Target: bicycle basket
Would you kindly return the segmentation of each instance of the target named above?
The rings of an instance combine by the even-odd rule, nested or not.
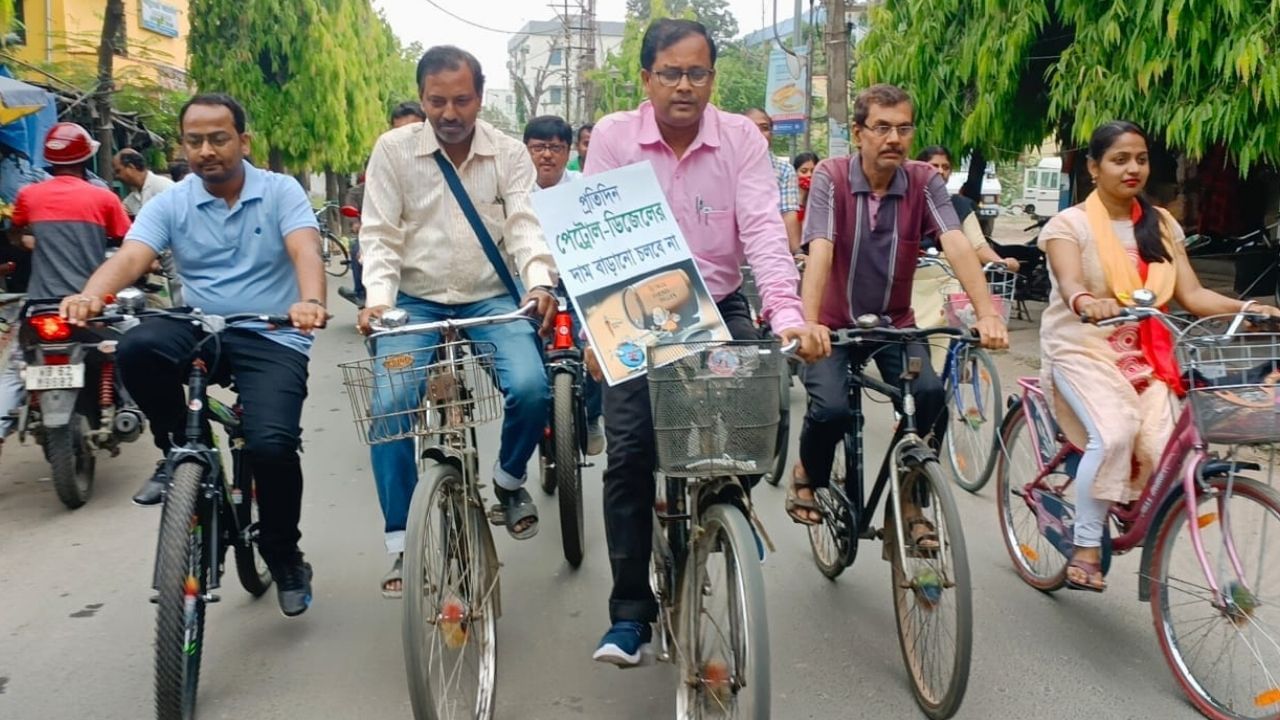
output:
[[[1176,348],[1188,389],[1188,401],[1194,422],[1203,440],[1210,443],[1233,444],[1254,444],[1280,442],[1280,394],[1276,391],[1280,378],[1280,333],[1239,332],[1229,336],[1223,327],[1230,318],[1210,318],[1194,324],[1178,338]]]
[[[653,346],[649,355],[648,379],[659,470],[671,477],[699,477],[755,475],[767,472],[774,459],[780,415],[781,389],[780,377],[785,360],[776,342],[669,343]]]
[[[1004,322],[1008,323],[1015,298],[1018,275],[1003,268],[992,268],[985,272],[991,298],[997,312],[1002,318]],[[966,330],[977,322],[977,315],[967,294],[956,284],[949,284],[943,290],[944,304],[943,309],[946,320],[949,326]]]
[[[462,341],[438,345],[413,352],[388,354],[339,364],[345,388],[350,400],[358,437],[362,443],[374,445],[412,437],[459,431],[498,419],[502,413],[502,398],[495,382],[492,345]]]

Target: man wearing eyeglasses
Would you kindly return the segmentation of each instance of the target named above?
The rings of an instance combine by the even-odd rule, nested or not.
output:
[[[779,192],[766,141],[749,119],[708,105],[714,86],[716,46],[703,24],[686,20],[658,19],[647,28],[641,44],[641,76],[649,99],[635,110],[607,116],[595,125],[585,176],[640,162],[650,162],[700,271],[732,335],[739,339],[758,339],[742,292],[740,268],[744,258],[750,265],[761,293],[764,317],[782,338],[800,341],[800,354],[811,361],[829,352],[829,336],[805,320],[796,290],[798,278],[779,211]],[[653,423],[646,379],[638,378],[605,389],[604,402],[608,460],[604,476],[605,525],[613,577],[609,611],[611,624],[593,658],[622,667],[639,665],[646,654],[658,608],[650,588],[648,571],[655,495]]]
[[[986,348],[1007,347],[1007,330],[990,297],[979,260],[963,232],[941,176],[930,164],[906,160],[915,131],[913,102],[902,89],[889,85],[874,85],[860,92],[855,101],[853,135],[859,150],[854,156],[824,159],[814,170],[803,234],[808,256],[802,291],[806,319],[826,327],[852,327],[856,318],[868,314],[887,317],[895,327],[915,326],[911,305],[912,283],[923,237],[936,236],[979,317],[976,327]],[[882,378],[893,383],[903,374],[901,354],[873,347],[834,348],[831,356],[810,366],[803,376],[810,401],[800,439],[800,462],[795,469],[786,510],[798,524],[815,524],[822,521],[813,499],[813,489],[828,484],[835,447],[848,430],[851,417],[847,400],[849,362],[874,354]],[[924,360],[913,387],[920,427],[939,443],[946,428],[945,391],[929,360],[928,347],[920,343],[909,348],[910,357]],[[938,548],[936,532],[910,498],[900,499],[909,542],[924,550]]]

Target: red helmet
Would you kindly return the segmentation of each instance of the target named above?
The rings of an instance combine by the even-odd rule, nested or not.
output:
[[[97,152],[99,146],[86,129],[76,123],[60,122],[52,126],[46,135],[44,142],[44,158],[49,165],[71,165],[86,162]]]

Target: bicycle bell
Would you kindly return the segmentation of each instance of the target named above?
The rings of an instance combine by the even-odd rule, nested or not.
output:
[[[409,313],[405,310],[397,308],[393,308],[386,311],[380,316],[379,321],[383,328],[390,329],[402,327],[408,324],[409,320]]]
[[[137,288],[133,287],[129,287],[121,290],[115,295],[115,302],[122,312],[132,314],[144,309],[146,305],[146,297],[144,292]]]
[[[877,328],[881,326],[881,319],[879,315],[868,313],[857,316],[855,323],[859,329],[867,330]]]
[[[1131,298],[1136,306],[1145,308],[1154,306],[1156,299],[1156,294],[1152,290],[1145,288],[1141,288],[1136,290],[1131,294]]]

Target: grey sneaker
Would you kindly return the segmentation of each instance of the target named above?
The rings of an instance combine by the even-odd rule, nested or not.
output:
[[[598,419],[593,423],[588,424],[586,435],[586,453],[590,456],[597,456],[604,452],[605,444],[605,434],[600,420]]]

